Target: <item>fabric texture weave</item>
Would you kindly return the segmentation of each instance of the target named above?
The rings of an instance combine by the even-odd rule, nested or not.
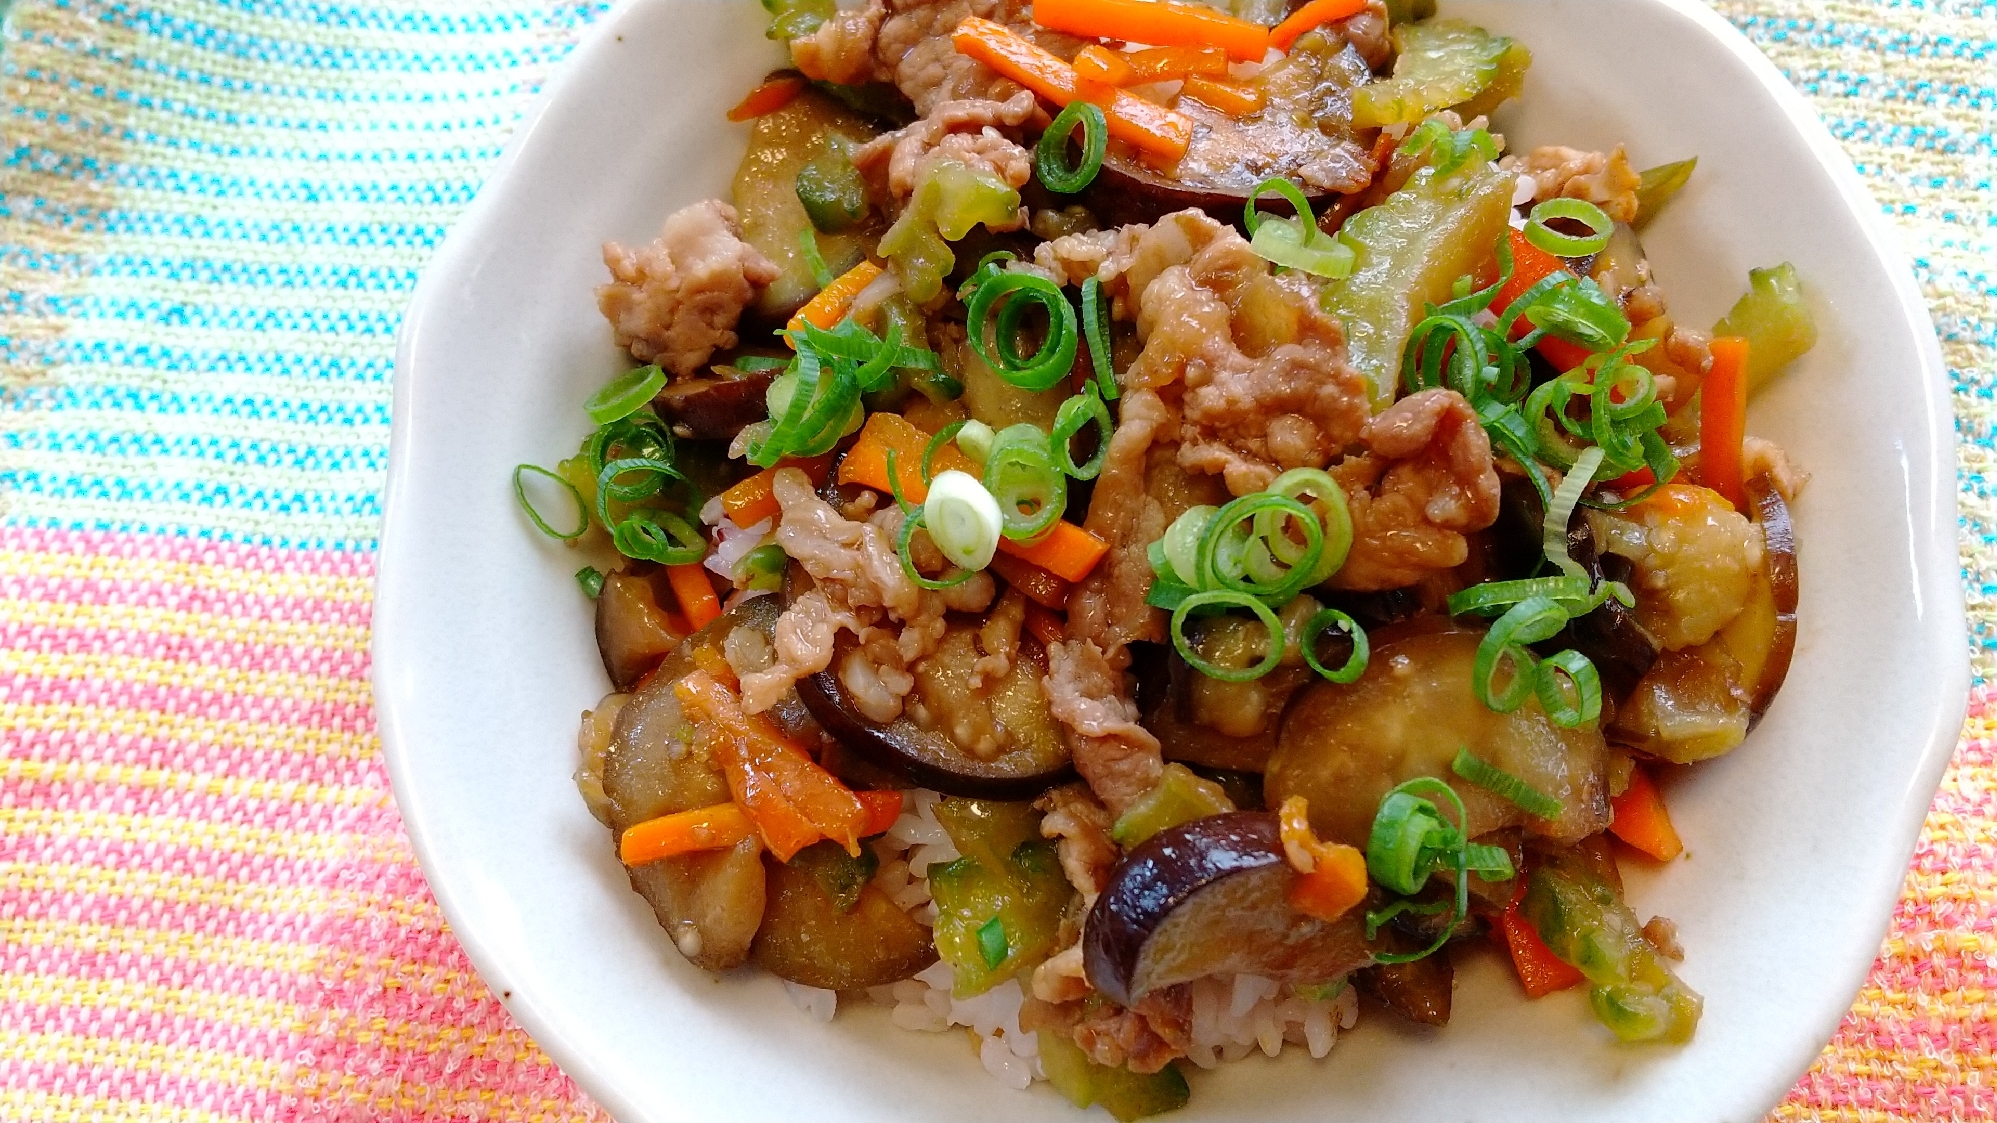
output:
[[[426,888],[390,798],[368,694],[367,620],[388,439],[393,336],[421,266],[475,192],[542,83],[607,4],[507,0],[16,0],[0,46],[0,1120],[581,1120],[605,1116],[539,1051],[474,974]],[[1997,766],[1989,679],[1997,658],[1997,405],[1997,193],[1997,6],[1985,0],[1717,0],[1716,7],[1774,59],[1828,120],[1908,246],[1943,337],[1962,440],[1962,547],[1977,671],[1967,729],[1933,808],[1875,971],[1831,1046],[1775,1114],[1779,1120],[1940,1120],[1996,1117]]]

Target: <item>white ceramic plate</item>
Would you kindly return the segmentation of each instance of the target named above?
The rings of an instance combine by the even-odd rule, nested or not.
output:
[[[1621,1048],[1593,1021],[1578,990],[1529,1004],[1494,956],[1465,956],[1450,1027],[1430,1033],[1371,1016],[1323,1061],[1254,1059],[1197,1078],[1185,1119],[1756,1121],[1779,1098],[1826,1043],[1872,962],[1921,822],[1962,720],[1968,669],[1956,554],[1953,440],[1945,375],[1923,302],[1848,162],[1804,103],[1744,39],[1694,0],[1444,0],[1449,13],[1522,37],[1537,56],[1525,96],[1498,121],[1516,148],[1550,141],[1597,149],[1626,141],[1638,166],[1698,154],[1698,175],[1645,237],[1675,310],[1690,324],[1712,323],[1743,287],[1747,268],[1791,259],[1813,288],[1823,337],[1813,353],[1753,407],[1752,429],[1781,442],[1816,476],[1795,511],[1802,545],[1801,638],[1786,690],[1741,751],[1690,772],[1669,794],[1688,857],[1629,879],[1637,910],[1675,918],[1688,954],[1681,974],[1707,1001],[1696,1038],[1687,1048]],[[571,552],[531,531],[506,485],[514,463],[549,463],[573,450],[588,427],[578,403],[627,364],[592,304],[603,239],[646,240],[677,206],[725,193],[748,132],[722,114],[778,57],[750,0],[636,0],[619,8],[575,54],[472,209],[426,272],[399,341],[389,495],[374,623],[375,695],[398,800],[437,897],[484,979],[560,1064],[621,1120],[1073,1120],[1076,1112],[1046,1086],[1010,1092],[985,1076],[962,1036],[899,1032],[878,1009],[849,1009],[825,1027],[794,1010],[773,978],[749,970],[717,979],[682,962],[637,896],[570,783],[577,716],[606,690]]]

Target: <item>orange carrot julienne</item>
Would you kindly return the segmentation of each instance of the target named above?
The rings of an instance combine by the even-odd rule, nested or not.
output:
[[[772,854],[784,861],[819,838],[831,838],[856,855],[867,811],[854,793],[812,760],[765,717],[744,712],[736,695],[704,670],[694,670],[676,684],[675,693],[690,720],[702,733],[728,784],[731,796],[746,809]]]
[[[1262,89],[1230,82],[1217,81],[1198,76],[1189,76],[1183,81],[1182,94],[1193,98],[1231,117],[1246,117],[1258,112],[1264,107],[1265,97]]]
[[[1082,48],[1072,63],[1077,74],[1084,79],[1114,86],[1128,85],[1133,77],[1133,71],[1121,52],[1113,52],[1099,45],[1092,44]]]
[[[1048,646],[1063,639],[1065,635],[1065,623],[1063,617],[1051,610],[1039,604],[1031,604],[1027,607],[1024,626],[1028,632],[1041,642],[1043,646]]]
[[[1683,846],[1653,780],[1645,769],[1637,767],[1632,774],[1629,786],[1622,795],[1613,799],[1611,831],[1625,842],[1653,858],[1667,862],[1682,853]]]
[[[1744,509],[1744,482],[1742,462],[1747,394],[1748,340],[1742,337],[1715,337],[1711,342],[1712,365],[1701,384],[1699,475],[1704,484],[1727,499],[1738,510]]]
[[[1022,592],[1031,601],[1050,610],[1064,610],[1073,587],[1069,582],[1020,558],[1005,554],[997,554],[988,567],[1010,586]]]
[[[854,792],[867,814],[860,830],[861,837],[869,837],[884,833],[893,827],[901,814],[904,804],[904,793],[896,790],[875,790]]]
[[[869,414],[857,440],[839,466],[838,483],[858,484],[891,493],[887,461],[888,451],[895,453],[895,472],[904,498],[911,503],[921,503],[927,498],[928,486],[922,479],[921,459],[932,437],[899,415],[883,411]],[[932,475],[947,470],[962,471],[981,478],[981,468],[966,456],[952,442],[940,447],[931,462]]]
[[[803,459],[786,458],[777,465],[748,477],[726,489],[720,497],[723,508],[730,520],[738,526],[746,529],[780,514],[780,507],[773,493],[775,473],[784,468],[796,468],[805,472],[815,486],[822,483],[832,459],[831,453],[824,456]]]
[[[1079,582],[1086,578],[1107,551],[1107,544],[1098,536],[1071,522],[1057,521],[1048,532],[1035,542],[1029,544],[1002,537],[997,545],[1000,551],[1038,566],[1070,582]]]
[[[822,329],[830,329],[846,315],[858,294],[884,272],[880,266],[863,259],[851,269],[827,285],[798,311],[786,325],[789,330],[799,330],[806,321]]]
[[[1004,26],[976,16],[964,18],[951,35],[956,50],[1062,107],[1082,97],[1081,80],[1072,66]],[[1137,147],[1159,159],[1172,162],[1183,156],[1192,138],[1193,120],[1181,114],[1122,91],[1112,91],[1104,110],[1110,136]]]
[[[789,103],[805,88],[807,82],[800,76],[792,74],[771,77],[754,89],[725,115],[732,122],[742,122],[772,113]]]
[[[1311,0],[1269,31],[1269,45],[1286,53],[1300,36],[1322,24],[1347,19],[1366,9],[1367,0]]]
[[[1533,244],[1516,228],[1507,231],[1514,264],[1513,273],[1490,307],[1496,312],[1502,312],[1529,289],[1548,277],[1567,271],[1564,261]],[[1580,366],[1593,353],[1580,345],[1549,335],[1539,341],[1535,348],[1558,369],[1564,372]],[[1526,334],[1533,326],[1521,315],[1513,321],[1510,330],[1512,339]]]
[[[1493,935],[1501,941],[1509,953],[1518,976],[1529,997],[1536,998],[1577,985],[1585,978],[1578,969],[1557,957],[1543,940],[1534,926],[1521,912],[1519,902],[1523,896],[1524,882],[1521,878],[1520,894],[1497,916]]]
[[[1149,48],[1126,55],[1125,61],[1131,72],[1131,84],[1137,84],[1180,79],[1195,75],[1222,79],[1228,74],[1228,59],[1225,51],[1212,47],[1170,46]]]
[[[666,566],[668,580],[689,624],[696,631],[721,615],[721,606],[703,564],[695,563]]]
[[[1344,844],[1319,840],[1308,823],[1306,799],[1298,795],[1285,799],[1279,811],[1280,831],[1285,853],[1298,876],[1286,894],[1291,905],[1299,911],[1322,920],[1336,920],[1364,899],[1367,893],[1366,857],[1357,849]]]
[[[672,814],[635,824],[623,833],[619,841],[619,858],[625,865],[635,866],[686,853],[727,848],[756,834],[756,826],[741,806],[732,802]]]
[[[1269,28],[1230,16],[1206,5],[1177,3],[1172,0],[1035,0],[1032,11],[1035,24],[1076,35],[1164,46],[1218,45],[1236,60],[1259,62],[1265,56],[1270,40]]]

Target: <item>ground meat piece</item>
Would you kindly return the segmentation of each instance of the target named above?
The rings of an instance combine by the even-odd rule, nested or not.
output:
[[[668,218],[658,238],[636,250],[615,242],[606,243],[602,251],[613,280],[597,289],[598,306],[612,324],[617,342],[641,361],[654,362],[683,378],[700,369],[716,350],[734,346],[738,340],[734,328],[742,312],[779,273],[778,267],[741,238],[735,208],[712,199],[685,207]]]
[[[982,653],[973,665],[971,684],[973,689],[980,690],[1005,678],[1009,673],[1016,655],[1027,603],[1023,594],[1016,588],[1009,588],[989,614],[978,632],[978,646]]]
[[[1004,24],[1063,59],[1071,60],[1081,47],[1081,41],[1041,28],[1030,20],[1030,0],[887,0],[888,17],[881,27],[875,46],[876,74],[894,83],[914,104],[917,113],[925,117],[943,100],[976,98],[1006,100],[1021,88],[974,60],[956,52],[950,35],[965,17],[976,16]]]
[[[863,8],[838,11],[811,35],[792,40],[789,46],[793,64],[809,78],[845,85],[865,84],[876,76],[875,43],[887,13],[883,0],[870,0]]]
[[[1331,581],[1335,587],[1364,591],[1398,588],[1416,583],[1429,571],[1459,566],[1469,555],[1466,534],[1492,525],[1498,513],[1500,486],[1488,438],[1467,401],[1453,390],[1429,389],[1404,398],[1367,423],[1361,436],[1371,451],[1340,463],[1332,472],[1346,491],[1355,534],[1347,561]]]
[[[1132,641],[1164,639],[1163,613],[1145,604],[1153,576],[1147,553],[1149,544],[1161,536],[1170,522],[1161,504],[1147,493],[1152,446],[1176,430],[1179,419],[1155,392],[1139,389],[1122,396],[1120,421],[1112,435],[1083,526],[1107,544],[1109,550],[1093,571],[1072,591],[1067,608],[1067,638],[1090,642],[1108,655],[1114,667],[1124,666],[1123,648]]]
[[[1794,466],[1784,450],[1774,442],[1748,434],[1744,439],[1743,460],[1744,479],[1752,479],[1761,475],[1768,475],[1777,492],[1786,502],[1793,503],[1810,478],[1810,474]]]
[[[817,497],[804,473],[788,468],[778,473],[772,489],[784,512],[776,532],[778,544],[812,576],[816,587],[800,595],[777,620],[773,636],[776,658],[772,667],[742,678],[743,707],[752,714],[768,709],[799,679],[829,667],[839,631],[851,631],[860,642],[842,662],[839,676],[871,719],[892,721],[914,682],[907,668],[935,651],[944,634],[946,610],[983,612],[996,592],[991,576],[982,572],[944,591],[923,590],[907,578],[895,547],[903,518],[896,508],[875,512],[863,522],[849,519]],[[912,549],[935,550],[925,535],[917,534]]]
[[[1159,740],[1140,724],[1138,709],[1124,675],[1113,667],[1101,649],[1088,641],[1064,641],[1048,646],[1049,672],[1043,682],[1052,715],[1067,727],[1076,769],[1112,813],[1119,815],[1156,785],[1164,770]]]
[[[1637,189],[1640,185],[1640,175],[1629,165],[1624,147],[1620,145],[1607,154],[1554,146],[1536,147],[1515,167],[1535,180],[1534,201],[1565,197],[1583,199],[1596,204],[1618,222],[1632,223],[1638,213]]]
[[[875,175],[885,162],[887,189],[896,200],[905,202],[934,164],[947,160],[990,173],[1015,189],[1023,186],[1032,175],[1032,155],[999,130],[1016,129],[1032,117],[1037,107],[1032,93],[1021,90],[1007,101],[955,100],[939,103],[924,119],[868,142],[853,152],[853,164],[864,173]]]
[[[1661,956],[1674,961],[1683,961],[1683,949],[1678,939],[1676,923],[1662,915],[1652,917],[1641,929],[1642,936]]]
[[[1191,1041],[1191,1001],[1189,988],[1183,984],[1143,995],[1129,1010],[1107,1004],[1083,1016],[1072,1032],[1075,1043],[1096,1063],[1112,1067],[1123,1065],[1138,1074],[1157,1072],[1173,1059],[1184,1056]]]
[[[1119,850],[1110,834],[1114,819],[1085,784],[1069,784],[1049,790],[1034,802],[1034,807],[1045,812],[1040,828],[1043,838],[1057,839],[1057,851],[1064,873],[1081,895],[1085,906],[1092,905],[1106,883],[1112,868],[1119,858]]]
[[[1366,8],[1359,13],[1339,22],[1325,25],[1326,33],[1339,35],[1349,45],[1353,47],[1371,69],[1381,71],[1392,58],[1388,13],[1383,0],[1369,0]]]
[[[1222,476],[1235,496],[1262,490],[1282,469],[1324,466],[1358,436],[1371,408],[1367,379],[1347,363],[1342,330],[1335,319],[1322,311],[1314,286],[1293,272],[1279,278],[1238,233],[1228,228],[1162,222],[1140,240],[1125,275],[1144,349],[1125,377],[1131,384],[1155,387],[1182,381],[1184,388],[1178,462],[1188,470]],[[1192,249],[1180,263],[1166,264],[1168,248]]]
[[[1060,1004],[1075,1002],[1085,997],[1091,989],[1086,978],[1083,948],[1077,943],[1050,957],[1035,968],[1030,983],[1031,998],[1021,1007],[1020,1022],[1022,1030],[1029,1032],[1041,1028],[1072,1029],[1078,1010],[1072,1007],[1062,1009]]]

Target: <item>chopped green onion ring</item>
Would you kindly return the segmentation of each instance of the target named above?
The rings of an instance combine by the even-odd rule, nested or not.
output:
[[[1070,397],[1059,406],[1050,440],[1055,463],[1066,474],[1078,480],[1093,480],[1100,472],[1106,460],[1113,427],[1108,410],[1092,381],[1082,393]],[[1071,446],[1072,440],[1093,422],[1096,427],[1098,439],[1094,453],[1086,463],[1078,465],[1074,461]]]
[[[976,571],[959,568],[955,576],[944,579],[932,579],[921,573],[914,562],[911,551],[912,538],[915,531],[924,527],[924,510],[917,508],[905,515],[903,525],[897,541],[897,552],[904,572],[917,587],[932,591],[938,591],[954,587],[970,579]]]
[[[1037,274],[1008,272],[995,275],[977,286],[967,304],[969,342],[980,359],[1003,379],[1025,390],[1036,391],[1051,388],[1070,372],[1076,355],[1079,331],[1075,310],[1057,286]],[[1038,305],[1050,317],[1045,335],[1038,349],[1030,356],[1019,356],[1015,335],[1029,308]],[[994,319],[993,311],[1001,297],[1008,298]],[[996,335],[996,344],[987,340]]]
[[[1577,728],[1599,719],[1602,700],[1599,672],[1587,657],[1572,649],[1566,649],[1541,661],[1536,672],[1536,692],[1542,708],[1554,723],[1564,728]],[[1572,685],[1576,701],[1570,703],[1563,678]]]
[[[1467,746],[1460,749],[1451,766],[1453,772],[1465,780],[1497,795],[1538,818],[1552,820],[1560,817],[1564,810],[1563,802],[1535,789],[1522,779],[1473,755]]]
[[[1495,712],[1508,713],[1518,709],[1534,691],[1534,673],[1536,662],[1526,645],[1550,638],[1565,627],[1569,616],[1557,605],[1546,597],[1530,597],[1514,606],[1495,622],[1480,642],[1473,662],[1473,692],[1484,705]],[[1512,678],[1501,694],[1493,691],[1493,682],[1506,657],[1512,661]]]
[[[981,957],[989,970],[996,970],[1010,955],[1009,942],[1002,918],[994,916],[978,928],[976,932]],[[1078,102],[1073,104],[1086,104]]]
[[[1315,615],[1303,629],[1300,640],[1304,659],[1311,668],[1327,680],[1340,684],[1351,684],[1364,674],[1370,659],[1370,644],[1366,633],[1350,615],[1335,609],[1324,609]],[[1346,663],[1336,670],[1328,669],[1320,663],[1316,651],[1316,641],[1323,632],[1335,627],[1349,636],[1353,644],[1353,651]]]
[[[969,425],[977,423],[967,419],[950,423],[937,432],[926,445],[919,464],[920,477],[926,485],[933,479],[932,469],[933,458],[939,450],[959,435]]]
[[[1337,480],[1321,469],[1295,468],[1284,472],[1271,482],[1267,491],[1303,502],[1318,516],[1323,534],[1323,549],[1316,567],[1306,582],[1305,588],[1319,586],[1338,572],[1348,557],[1354,534],[1347,497]]]
[[[1540,202],[1533,209],[1524,231],[1527,241],[1548,253],[1567,258],[1583,257],[1599,252],[1606,247],[1614,230],[1614,220],[1595,204],[1576,198],[1555,198]],[[1546,225],[1551,219],[1564,219],[1579,222],[1593,232],[1585,238],[1564,234]]]
[[[690,564],[700,561],[707,551],[707,542],[700,532],[685,519],[673,512],[647,508],[631,512],[613,531],[613,545],[628,557],[670,565]]]
[[[810,225],[800,231],[799,242],[801,254],[817,286],[822,289],[832,284],[837,277],[825,261],[817,240],[817,231]]]
[[[1282,197],[1292,205],[1296,218],[1301,224],[1315,229],[1315,222],[1309,202],[1299,187],[1286,177],[1276,176],[1264,180],[1255,186],[1244,204],[1243,226],[1252,240],[1264,218],[1256,209],[1256,201],[1266,193],[1272,192]]]
[[[1106,116],[1101,107],[1077,98],[1068,104],[1055,118],[1042,135],[1037,147],[1036,172],[1041,182],[1048,190],[1064,194],[1074,194],[1086,188],[1095,178],[1101,168],[1106,151],[1108,129]],[[1076,127],[1082,128],[1082,157],[1073,167],[1068,165],[1068,144]]]
[[[1064,514],[1067,500],[1066,477],[1056,464],[1046,433],[1029,423],[1018,423],[996,434],[984,467],[984,485],[999,503],[1003,521],[1003,536],[1016,541],[1029,541],[1046,532]]]
[[[1198,549],[1208,525],[1220,509],[1214,506],[1202,504],[1187,509],[1170,525],[1159,543],[1163,556],[1180,582],[1190,586],[1198,577]]]
[[[657,364],[628,371],[604,386],[584,402],[584,409],[593,423],[600,426],[621,420],[647,405],[666,384],[668,378]]]
[[[947,469],[932,480],[922,511],[923,522],[935,544],[949,561],[967,572],[981,570],[991,563],[1000,539],[1002,521],[998,503],[975,478],[961,471]]]
[[[955,434],[955,442],[965,455],[982,466],[989,458],[993,442],[996,435],[989,425],[974,418],[961,423]]]
[[[1226,682],[1240,682],[1258,679],[1279,665],[1283,654],[1284,634],[1281,622],[1270,608],[1254,596],[1226,589],[1215,589],[1196,593],[1182,601],[1172,613],[1170,620],[1170,635],[1175,649],[1191,668],[1207,677]],[[1252,667],[1239,669],[1219,667],[1202,658],[1187,638],[1183,630],[1186,619],[1193,611],[1204,608],[1249,608],[1263,624],[1268,636],[1267,649],[1261,661]]]
[[[1586,571],[1568,552],[1568,527],[1575,507],[1606,455],[1600,447],[1590,447],[1581,452],[1572,468],[1555,491],[1553,501],[1547,506],[1543,520],[1543,547],[1546,558],[1568,576],[1586,579]]]
[[[1118,398],[1120,391],[1113,369],[1110,345],[1110,319],[1108,306],[1102,297],[1100,280],[1092,276],[1085,279],[1080,287],[1081,321],[1090,360],[1105,400],[1113,401]]]
[[[1235,591],[1281,606],[1305,588],[1322,556],[1324,534],[1319,520],[1309,507],[1290,497],[1265,491],[1235,498],[1216,513],[1202,534],[1193,582],[1204,588]],[[1275,551],[1269,540],[1288,536],[1287,523],[1302,528],[1305,547],[1278,573],[1271,564]],[[1269,576],[1256,577],[1257,568]]]
[[[587,596],[594,600],[600,595],[605,579],[605,575],[593,566],[585,566],[577,571],[575,575],[576,580]]]
[[[545,535],[566,541],[575,539],[587,532],[590,524],[588,509],[578,489],[566,479],[556,473],[532,464],[516,464],[513,480],[514,490],[519,504],[537,528]],[[565,533],[555,529],[547,523],[527,497],[522,476],[526,472],[533,472],[554,481],[568,493],[574,504],[579,520],[575,530]]]

